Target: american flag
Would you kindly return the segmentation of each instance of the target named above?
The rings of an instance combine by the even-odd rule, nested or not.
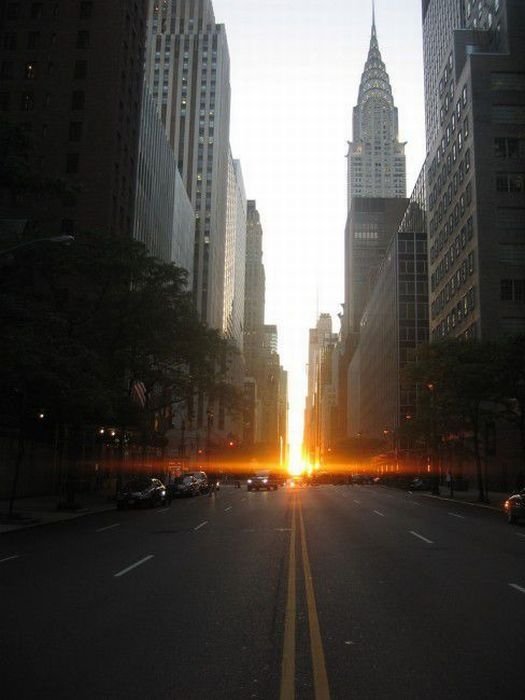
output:
[[[130,390],[130,397],[132,401],[138,404],[144,408],[146,404],[147,397],[147,393],[146,388],[143,382],[136,380],[134,380],[131,385]]]

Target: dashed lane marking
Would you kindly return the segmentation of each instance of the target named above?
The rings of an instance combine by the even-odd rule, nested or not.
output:
[[[385,517],[384,513],[380,512],[381,511],[374,510],[373,512],[378,515],[382,517]]]
[[[433,544],[434,543],[432,540],[428,539],[420,534],[414,531],[409,531],[410,533],[411,534],[416,537],[429,544]]]
[[[361,504],[361,501],[356,499],[353,499],[356,504]]]
[[[148,555],[142,559],[126,568],[115,574],[114,573],[114,577],[120,577],[122,576],[153,558],[154,555]]]
[[[513,583],[510,583],[509,586],[525,594],[525,587],[523,587]]]
[[[232,506],[229,506],[225,508],[224,511],[227,512],[231,510],[232,508]]]
[[[208,521],[204,521],[194,528],[194,531],[198,531],[199,530],[208,524]]]
[[[120,523],[116,523],[114,524],[97,529],[96,532],[101,532],[115,528],[120,526]]]
[[[465,516],[456,513],[450,512],[448,514],[453,517],[455,517],[461,519],[465,519]]]
[[[11,555],[13,556],[6,557],[2,559],[0,559],[0,563],[2,563],[16,559],[20,557],[20,555]]]

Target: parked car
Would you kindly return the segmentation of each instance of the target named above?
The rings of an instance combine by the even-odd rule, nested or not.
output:
[[[117,507],[119,509],[132,506],[138,507],[143,506],[148,506],[152,507],[159,505],[166,504],[168,500],[167,489],[159,479],[146,477],[138,477],[127,482],[118,492],[116,497]]]
[[[197,496],[200,492],[200,483],[193,475],[188,473],[175,478],[169,487],[169,494],[171,497],[186,496]]]
[[[267,471],[258,472],[247,480],[247,491],[272,490],[277,490],[279,485],[279,480],[277,476],[271,472]]]
[[[512,495],[505,501],[504,506],[508,522],[512,524],[523,518],[525,519],[525,489],[522,489],[521,491]]]
[[[187,474],[194,476],[197,480],[199,484],[199,489],[200,493],[206,493],[209,487],[207,474],[203,471],[194,471]]]

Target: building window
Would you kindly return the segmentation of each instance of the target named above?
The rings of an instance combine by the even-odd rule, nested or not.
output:
[[[74,79],[85,79],[87,75],[87,61],[83,60],[78,60],[75,62],[74,73]]]
[[[27,49],[38,49],[40,42],[40,36],[41,36],[39,31],[29,31],[27,37]]]
[[[35,62],[30,62],[25,64],[24,74],[26,80],[32,80],[36,78],[37,68],[37,66]]]
[[[83,126],[82,122],[71,122],[69,129],[69,141],[76,142],[81,141],[82,138]]]
[[[91,1],[82,1],[80,4],[80,18],[85,19],[89,18],[92,16],[93,8],[93,2]]]
[[[71,174],[77,173],[79,169],[79,153],[69,153],[66,157],[66,173]]]
[[[508,301],[518,303],[523,303],[525,300],[525,279],[501,279],[501,293],[500,297],[502,301]]]
[[[2,61],[0,72],[0,78],[3,80],[11,80],[13,77],[13,61]]]
[[[524,182],[525,178],[523,173],[499,173],[496,177],[496,190],[499,192],[524,192]]]
[[[41,2],[33,2],[31,8],[31,18],[36,19],[38,19],[42,17],[43,13],[43,3]]]
[[[83,110],[85,103],[85,93],[82,91],[75,91],[72,93],[71,110]]]
[[[34,108],[34,98],[32,94],[30,93],[25,93],[22,95],[21,106],[22,111],[32,111]]]
[[[89,31],[85,30],[80,30],[77,35],[77,40],[76,45],[77,49],[85,49],[89,48],[90,37],[89,36]]]
[[[6,16],[8,20],[13,20],[18,18],[20,9],[20,2],[10,2],[7,6]]]

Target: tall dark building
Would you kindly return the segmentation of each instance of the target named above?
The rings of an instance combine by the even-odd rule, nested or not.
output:
[[[132,237],[143,76],[146,2],[113,1],[35,2],[24,0],[13,2],[2,0],[0,4],[0,112],[7,121],[23,128],[33,144],[31,168],[44,177],[67,182],[70,186],[69,194],[61,196],[32,197],[14,203],[2,196],[0,218],[31,218],[42,232],[72,232],[77,229],[107,231]]]
[[[430,267],[431,337],[437,339],[452,336],[492,338],[525,332],[525,4],[520,0],[483,0],[476,2],[454,0],[423,0],[423,18],[427,127],[428,230]]]
[[[216,23],[211,0],[149,0],[148,41],[146,64],[146,77],[170,142],[175,152],[179,170],[196,215],[194,262],[194,291],[196,305],[202,319],[214,328],[221,329],[223,324],[223,309],[230,114],[229,54],[224,26]]]
[[[424,175],[422,170],[398,230],[390,240],[379,267],[374,286],[361,321],[359,341],[359,363],[360,389],[358,401],[353,402],[354,431],[381,439],[386,429],[388,435],[395,436],[407,415],[414,415],[416,407],[415,387],[403,376],[403,371],[414,358],[416,346],[428,342],[428,283]]]

